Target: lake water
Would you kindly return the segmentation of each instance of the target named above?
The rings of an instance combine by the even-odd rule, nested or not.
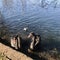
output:
[[[42,39],[42,43],[43,41],[44,43],[49,45],[49,48],[51,46],[56,47],[57,45],[57,48],[60,48],[59,46],[60,46],[59,42],[60,44],[60,7],[59,6],[55,8],[54,8],[51,6],[50,6],[47,8],[43,8],[37,5],[34,5],[34,6],[30,4],[29,5],[27,1],[28,6],[27,4],[25,8],[23,5],[24,8],[22,8],[22,5],[21,6],[20,1],[15,2],[17,1],[15,0],[12,5],[7,7],[2,5],[2,3],[0,3],[1,5],[1,9],[0,7],[1,12],[4,17],[4,21],[3,19],[4,24],[8,29],[11,34],[15,34],[20,33],[23,37],[27,35],[27,34],[31,32],[35,32],[36,34],[40,34]],[[25,27],[28,27],[28,31],[27,32],[23,31],[24,26]]]

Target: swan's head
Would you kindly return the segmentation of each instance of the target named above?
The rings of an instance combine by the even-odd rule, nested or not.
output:
[[[28,38],[30,38],[35,35],[32,31],[30,34],[29,32]]]

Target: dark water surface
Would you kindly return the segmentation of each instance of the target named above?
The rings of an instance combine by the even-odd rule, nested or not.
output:
[[[0,8],[1,12],[4,17],[3,21],[1,20],[1,22],[3,22],[3,23],[0,23],[0,26],[3,25],[4,22],[4,26],[6,26],[8,30],[8,31],[6,30],[8,35],[8,32],[10,32],[11,34],[17,34],[17,33],[20,33],[23,36],[27,35],[29,32],[32,32],[32,31],[35,32],[36,34],[40,34],[41,35],[42,41],[45,44],[46,44],[46,47],[56,47],[60,49],[60,7],[54,8],[50,6],[48,8],[43,8],[36,5],[36,6],[33,6],[33,5],[27,3],[28,5],[26,7],[24,7],[24,11],[22,11],[22,7],[21,4],[19,4],[20,3],[20,1],[18,1],[16,2],[16,0],[15,1],[14,0],[11,0],[14,1],[12,5],[7,7],[6,6],[3,6],[3,3],[1,3],[1,8]],[[28,31],[27,32],[23,31],[23,29],[24,27],[28,27]],[[10,7],[10,8],[9,8]],[[2,28],[1,28],[2,29]]]

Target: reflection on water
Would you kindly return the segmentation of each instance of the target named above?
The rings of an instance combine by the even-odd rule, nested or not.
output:
[[[7,8],[6,6],[2,5],[1,10],[2,14],[4,17],[3,21],[4,23],[5,24],[1,24],[2,20],[0,22],[1,25],[0,26],[2,25],[7,26],[4,28],[8,27],[7,28],[11,34],[15,34],[19,33],[23,36],[27,35],[28,33],[32,31],[36,33],[36,34],[40,34],[42,38],[42,42],[46,43],[47,41],[49,45],[50,43],[51,45],[49,46],[52,46],[52,44],[55,48],[55,44],[57,47],[57,44],[59,49],[59,43],[58,43],[60,40],[60,8],[59,7],[55,8],[54,8],[50,6],[48,7],[50,8],[45,9],[47,8],[41,8],[40,6],[36,5],[34,6],[30,4],[28,4],[28,1],[27,3],[28,5],[25,7],[24,14],[22,14],[22,4],[19,4],[22,2],[19,0],[20,1],[13,0],[13,4],[9,7],[11,8]],[[23,31],[24,26],[25,27],[28,27],[28,32]],[[2,27],[1,28],[3,31]],[[7,3],[6,1],[5,3]]]
[[[4,38],[5,39],[9,39],[8,35],[9,37],[9,31],[6,25],[5,24],[4,18],[2,14],[1,13],[0,11],[0,37]]]

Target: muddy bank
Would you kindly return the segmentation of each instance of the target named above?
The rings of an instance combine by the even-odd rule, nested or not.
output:
[[[0,45],[0,51],[4,57],[5,54],[6,60],[33,60],[33,59],[24,54],[20,52],[18,52],[7,46],[2,44],[1,42]],[[5,60],[5,59],[4,58],[4,60]]]

